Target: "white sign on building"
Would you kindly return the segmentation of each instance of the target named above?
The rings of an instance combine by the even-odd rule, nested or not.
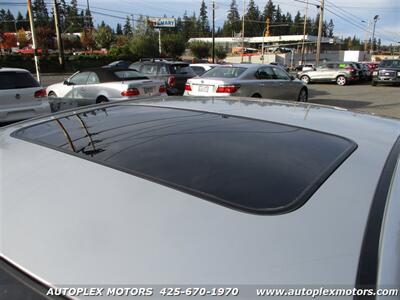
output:
[[[175,27],[176,25],[176,19],[174,18],[148,18],[148,21],[152,27],[157,28],[168,28]]]

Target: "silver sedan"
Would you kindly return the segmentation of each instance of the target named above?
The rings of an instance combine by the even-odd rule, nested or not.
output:
[[[308,98],[308,90],[304,83],[289,74],[279,66],[260,64],[234,64],[216,67],[205,73],[199,77],[189,79],[185,87],[185,96],[237,96],[275,99],[307,102]]]

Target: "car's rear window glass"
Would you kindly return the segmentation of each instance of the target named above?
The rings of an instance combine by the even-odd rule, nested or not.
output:
[[[143,74],[135,70],[123,70],[121,71],[115,71],[114,73],[119,79],[128,80],[133,80],[145,79],[149,78],[147,77]]]
[[[193,73],[193,72],[190,68],[189,64],[180,63],[178,64],[171,64],[170,67],[170,72],[173,74],[187,74],[189,71],[189,74]]]
[[[118,105],[105,108],[92,110],[49,121],[18,130],[14,133],[15,137],[60,150],[176,189],[232,208],[253,213],[268,214],[287,212],[297,208],[304,204],[333,171],[345,160],[357,146],[351,141],[341,137],[306,129],[253,119],[203,112],[138,105]]]
[[[204,73],[201,77],[227,78],[235,78],[241,75],[246,69],[247,68],[241,67],[216,67]]]
[[[12,89],[29,88],[33,88],[38,87],[40,86],[30,73],[24,72],[0,72],[0,90]]]

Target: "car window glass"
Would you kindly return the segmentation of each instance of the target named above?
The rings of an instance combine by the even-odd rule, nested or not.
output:
[[[272,68],[268,67],[263,67],[258,70],[258,79],[267,80],[277,79],[277,77]]]
[[[190,72],[191,73],[193,72],[189,65],[188,64],[180,63],[178,64],[176,64],[170,65],[170,70],[172,74],[182,74]]]
[[[246,71],[247,69],[243,67],[217,67],[215,68],[210,70],[203,74],[201,77],[206,77],[225,78],[234,78],[239,77],[242,73]]]
[[[13,89],[27,88],[38,87],[40,86],[30,73],[26,72],[0,72],[0,90]]]
[[[141,73],[145,74],[146,75],[156,75],[157,73],[157,65],[153,64],[144,64],[141,69]]]
[[[273,67],[273,70],[277,78],[277,79],[284,80],[290,80],[290,79],[286,72],[280,68],[278,67]]]
[[[128,70],[116,71],[115,70],[114,75],[120,79],[147,79],[147,77],[143,76],[145,75],[137,71],[132,69],[133,70]]]
[[[100,81],[96,73],[92,72],[90,72],[90,73],[87,80],[87,84],[96,84],[100,83]]]
[[[159,68],[159,74],[162,75],[168,75],[169,73],[168,74],[168,69],[166,65],[160,65]]]
[[[87,80],[90,73],[91,72],[82,72],[77,74],[71,78],[69,80],[70,83],[77,85],[85,85],[87,84]]]
[[[192,70],[198,75],[200,76],[201,75],[204,73],[205,73],[205,69],[204,67],[196,66],[191,66]]]

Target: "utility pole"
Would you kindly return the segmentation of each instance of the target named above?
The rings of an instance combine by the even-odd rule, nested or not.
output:
[[[158,35],[159,51],[159,57],[161,57],[162,50],[161,37],[161,28],[158,28]]]
[[[243,61],[244,55],[243,57],[244,51],[244,37],[245,21],[245,0],[243,0],[243,7],[242,24],[242,45],[241,62],[243,62]]]
[[[302,43],[301,54],[301,65],[304,65],[304,61],[305,47],[305,39],[307,27],[307,23],[308,5],[308,0],[306,1],[306,5],[304,17],[303,35]]]
[[[30,28],[31,28],[32,46],[34,50],[34,57],[36,72],[37,80],[39,83],[40,84],[41,83],[40,76],[40,70],[38,54],[37,49],[35,33],[35,29],[34,24],[32,10],[32,5],[31,0],[27,0],[27,7],[29,16]]]
[[[319,65],[321,48],[321,42],[322,36],[323,22],[324,4],[324,0],[320,0],[320,7],[319,24],[318,33],[317,46],[316,61],[316,65]]]
[[[212,62],[214,65],[215,61],[215,0],[213,0],[212,5]]]
[[[379,18],[379,15],[375,15],[374,20],[373,27],[372,38],[371,45],[372,43],[370,50],[370,54],[374,54],[373,53],[375,49],[375,32],[376,24]]]
[[[64,55],[64,51],[63,44],[62,40],[60,27],[59,20],[59,16],[58,5],[57,0],[53,0],[53,4],[54,18],[56,32],[57,40],[57,44],[59,55],[59,63],[63,70],[64,70],[65,66]]]

